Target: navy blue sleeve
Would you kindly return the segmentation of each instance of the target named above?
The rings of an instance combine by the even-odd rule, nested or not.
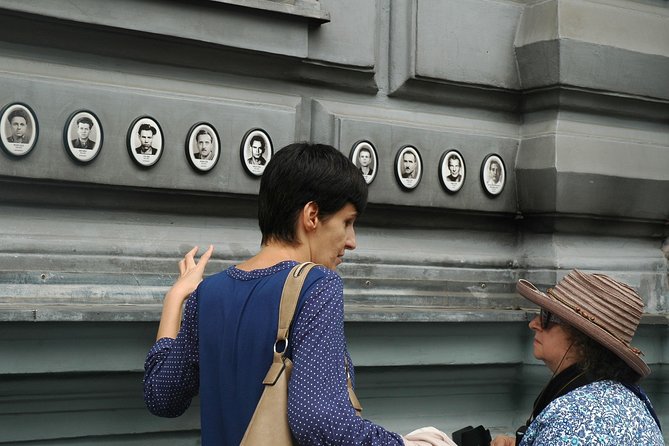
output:
[[[348,396],[344,358],[347,354],[344,331],[343,282],[336,273],[329,271],[325,277],[313,285],[295,322],[293,330],[293,357],[294,367],[289,386],[289,399],[288,416],[291,429],[298,443],[306,445],[396,445],[400,446],[404,444],[400,436],[356,415]],[[353,365],[349,364],[352,376]]]
[[[147,355],[144,367],[144,400],[149,411],[155,415],[163,417],[177,417],[184,413],[191,403],[192,398],[199,392],[199,346],[198,323],[198,304],[197,291],[186,300],[182,324],[176,339],[164,338],[157,340]]]

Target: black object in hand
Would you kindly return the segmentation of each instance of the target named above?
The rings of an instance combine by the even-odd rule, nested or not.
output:
[[[527,428],[527,426],[525,425],[523,425],[516,430],[516,445],[519,445],[523,438],[526,432]]]
[[[459,446],[489,446],[492,439],[489,430],[484,428],[481,424],[475,428],[470,425],[452,433],[452,440]]]

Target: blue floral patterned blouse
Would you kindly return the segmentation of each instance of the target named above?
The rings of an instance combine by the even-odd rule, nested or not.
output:
[[[620,383],[608,380],[595,382],[578,388],[552,401],[532,422],[528,428],[523,439],[518,446],[659,446],[665,444],[660,429],[641,399]]]

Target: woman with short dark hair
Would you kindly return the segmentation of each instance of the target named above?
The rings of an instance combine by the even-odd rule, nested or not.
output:
[[[156,342],[146,358],[144,387],[145,401],[150,411],[159,416],[174,417],[183,414],[196,394],[200,394],[202,445],[239,445],[263,391],[263,380],[273,359],[281,292],[288,273],[298,263],[310,261],[319,264],[308,273],[298,301],[286,351],[293,364],[288,393],[288,421],[295,440],[302,445],[453,445],[445,434],[433,428],[425,428],[404,438],[356,415],[349,393],[347,375],[355,385],[354,368],[346,347],[344,332],[343,281],[334,269],[342,262],[345,251],[356,248],[354,223],[367,204],[367,185],[358,168],[332,146],[296,143],[279,150],[267,165],[261,180],[258,202],[258,215],[262,238],[260,251],[250,259],[201,281],[205,265],[212,252],[212,247],[195,263],[196,247],[180,263],[180,278],[166,295]],[[181,307],[186,302],[181,324]]]
[[[542,308],[539,315],[530,322],[529,327],[535,332],[533,348],[535,357],[543,361],[554,375],[536,399],[531,415],[526,424],[519,429],[516,437],[497,436],[491,446],[535,446],[574,445],[659,446],[664,444],[659,422],[648,397],[637,384],[638,380],[651,372],[641,357],[641,352],[630,344],[643,312],[643,301],[633,288],[608,276],[600,274],[587,274],[574,269],[554,287],[543,293],[527,280],[519,280],[517,287],[519,293]]]

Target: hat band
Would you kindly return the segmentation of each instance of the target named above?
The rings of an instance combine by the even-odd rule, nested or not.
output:
[[[580,316],[584,318],[613,337],[624,345],[637,355],[643,355],[642,351],[636,348],[630,346],[629,344],[622,340],[608,329],[600,324],[597,320],[598,319],[581,308],[577,306],[575,306],[561,298],[559,295],[554,292],[553,288],[547,288],[547,294],[551,297],[558,301],[562,304],[566,306]]]

